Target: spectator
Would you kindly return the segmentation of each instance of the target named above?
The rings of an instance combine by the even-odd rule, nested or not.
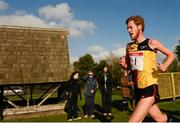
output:
[[[69,84],[68,88],[69,96],[67,103],[68,107],[67,108],[68,117],[68,121],[77,120],[81,119],[81,117],[78,117],[78,97],[80,94],[80,100],[81,98],[81,92],[79,78],[79,73],[77,72],[73,72],[70,77]]]
[[[128,103],[130,99],[131,101],[132,96],[130,90],[130,86],[132,85],[132,81],[129,81],[129,80],[128,76],[127,71],[124,71],[121,77],[120,83],[121,87],[120,91],[121,89],[121,94],[123,98],[122,105],[123,103],[123,111],[128,111],[129,110]]]
[[[94,100],[97,86],[97,82],[95,76],[94,78],[94,73],[91,71],[89,71],[87,76],[85,77],[86,81],[85,90],[85,116],[83,117],[87,118],[89,117],[93,118],[95,117],[94,112]]]
[[[109,71],[107,66],[106,65],[100,73],[98,79],[100,87],[102,99],[103,115],[105,116],[109,115],[110,116],[112,115],[111,111],[112,101],[111,103],[112,91],[112,75],[110,71]]]
[[[134,82],[132,80],[132,75],[131,70],[128,70],[127,74],[128,72],[128,77],[130,84],[130,86],[129,86],[131,98],[130,99],[130,104],[132,109],[135,109],[135,97],[134,86]]]

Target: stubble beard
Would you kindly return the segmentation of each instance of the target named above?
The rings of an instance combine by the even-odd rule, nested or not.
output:
[[[140,30],[136,30],[138,31],[136,33],[132,33],[134,34],[130,36],[132,41],[135,41],[135,43],[140,35]]]

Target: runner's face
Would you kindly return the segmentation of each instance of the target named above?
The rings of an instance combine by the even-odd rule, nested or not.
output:
[[[132,40],[136,41],[140,34],[140,28],[139,30],[137,25],[135,25],[134,21],[129,21],[127,27],[128,32],[131,39]]]

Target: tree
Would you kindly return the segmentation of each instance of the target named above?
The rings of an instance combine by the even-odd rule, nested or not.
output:
[[[109,66],[107,62],[105,61],[107,60],[101,60],[97,66],[96,69],[96,71],[103,71],[101,70],[105,67],[103,66]]]
[[[180,39],[179,42],[179,46],[178,44],[175,48],[175,53],[177,56],[179,62],[180,60]]]
[[[74,71],[76,71],[80,72],[81,71],[80,62],[79,61],[75,61],[73,64],[74,68]]]
[[[119,64],[119,58],[115,57],[112,57],[111,61],[112,59],[111,64],[111,70],[112,74],[113,86],[116,87],[120,84],[119,83],[121,75],[121,68]]]
[[[178,59],[175,59],[169,66],[167,70],[167,72],[180,72],[180,65],[178,61]]]
[[[89,54],[85,54],[84,56],[80,57],[78,61],[75,61],[73,65],[74,65],[74,69],[75,71],[79,71],[80,73],[81,78],[82,76],[86,75],[86,74],[89,70],[93,70],[94,71],[97,65],[98,64],[94,63],[93,57]]]
[[[114,87],[115,87],[119,84],[121,73],[121,68],[118,62],[119,60],[120,59],[114,56],[109,57],[105,60],[101,60],[99,63],[95,63],[92,56],[89,54],[87,54],[79,58],[79,60],[74,62],[73,64],[74,68],[75,71],[79,71],[80,73],[80,77],[84,77],[82,76],[86,75],[87,71],[92,70],[93,70],[94,74],[98,76],[99,72],[102,71],[103,67],[106,66],[109,68],[112,74],[112,79]]]

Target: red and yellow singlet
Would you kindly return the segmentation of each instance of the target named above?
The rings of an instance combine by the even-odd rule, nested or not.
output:
[[[142,42],[138,44],[134,43],[136,42],[129,43],[127,49],[129,54],[130,64],[132,72],[133,81],[135,82],[135,86],[137,86],[139,88],[144,88],[154,84],[157,84],[158,77],[157,72],[156,52],[156,51],[151,49],[148,44],[149,40],[150,39],[147,39]]]

